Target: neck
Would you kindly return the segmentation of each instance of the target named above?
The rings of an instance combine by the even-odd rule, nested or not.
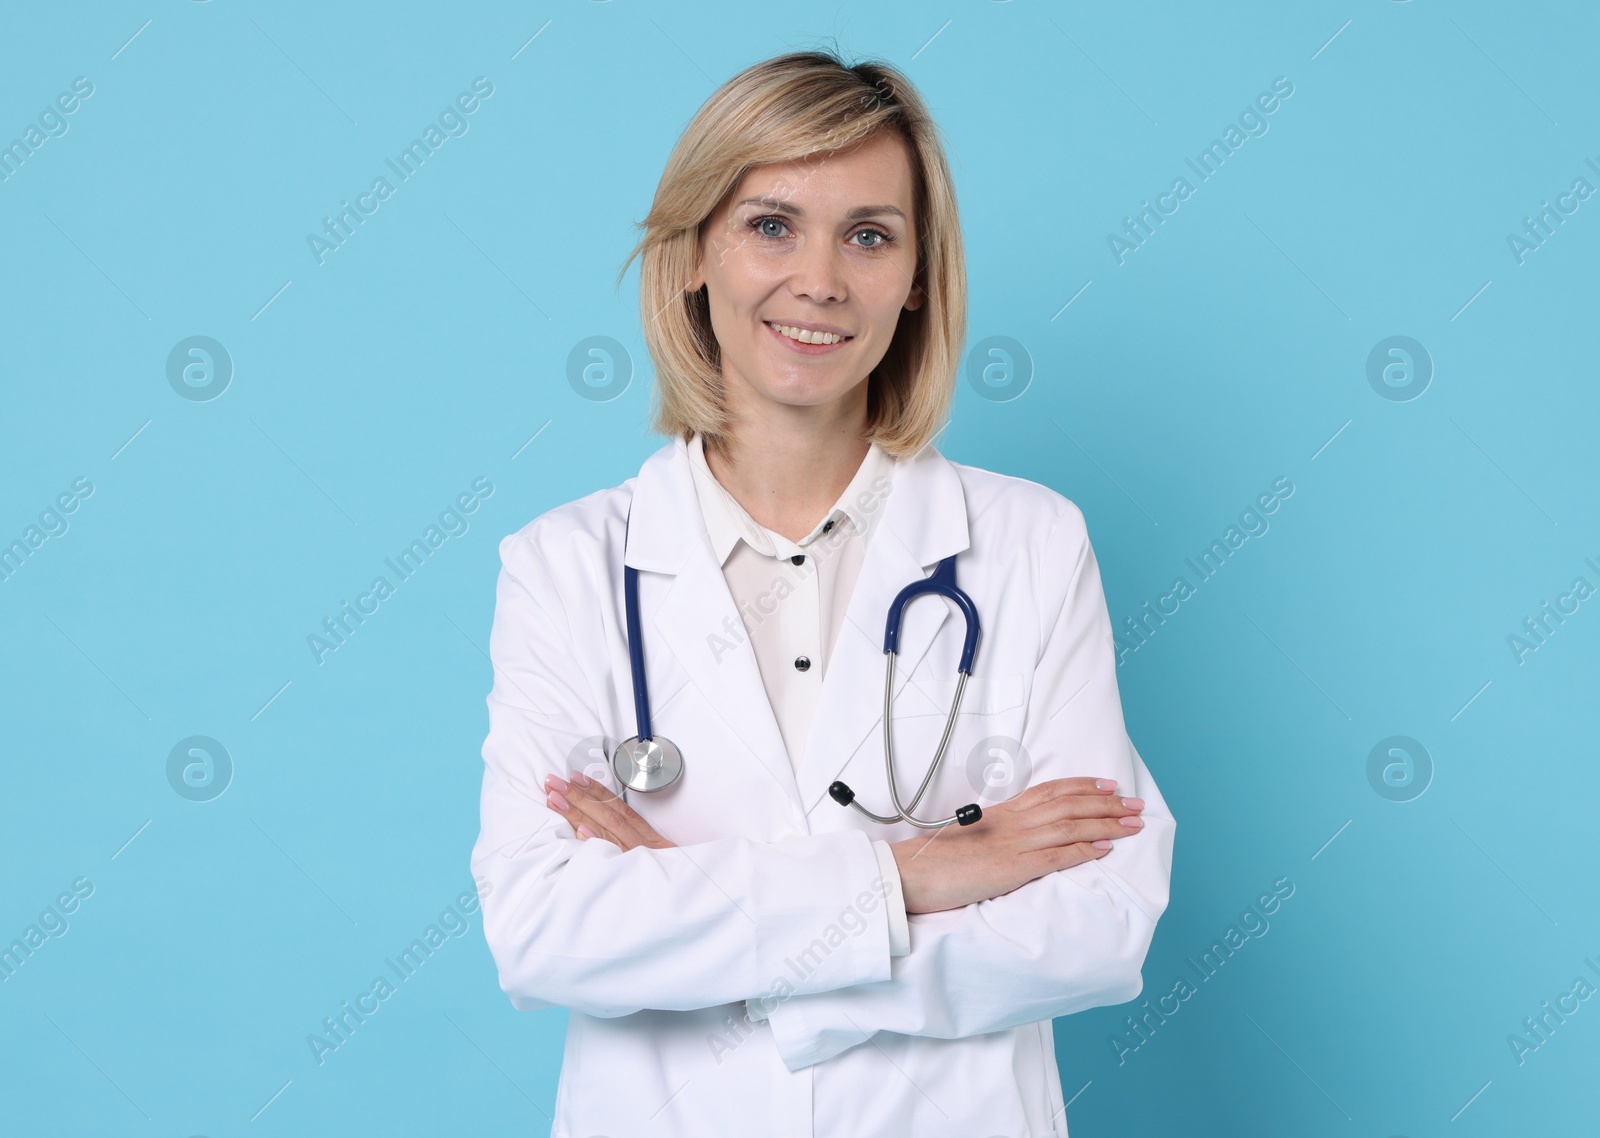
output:
[[[838,500],[861,466],[870,446],[865,436],[865,400],[858,407],[834,416],[750,418],[738,422],[724,439],[726,449],[705,448],[706,463],[717,480],[757,523],[795,542],[807,535]]]

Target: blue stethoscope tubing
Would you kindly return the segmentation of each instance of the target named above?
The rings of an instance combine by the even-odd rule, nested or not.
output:
[[[628,789],[645,792],[659,791],[669,787],[681,777],[684,766],[682,755],[676,745],[666,738],[653,734],[639,624],[637,570],[624,564],[624,585],[627,637],[635,705],[637,734],[621,743],[612,756],[612,767],[620,783]]]
[[[886,669],[883,721],[887,783],[896,814],[884,817],[864,808],[846,783],[837,780],[829,786],[829,794],[839,804],[853,807],[871,820],[887,825],[903,820],[919,828],[936,829],[950,824],[969,825],[983,817],[981,807],[974,802],[961,807],[948,818],[927,821],[912,814],[945,758],[981,634],[981,626],[974,600],[955,583],[955,554],[942,559],[932,574],[901,589],[889,607],[884,642]],[[893,677],[904,610],[913,601],[922,595],[939,595],[956,605],[965,620],[965,635],[958,670],[958,683],[934,759],[909,806],[901,802],[895,775],[892,728]],[[641,637],[636,568],[624,564],[624,608],[638,734],[618,745],[611,763],[620,783],[629,789],[650,792],[666,789],[681,777],[684,765],[681,753],[672,742],[652,731]]]

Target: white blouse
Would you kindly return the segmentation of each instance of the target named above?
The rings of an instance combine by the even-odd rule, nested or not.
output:
[[[696,432],[687,447],[706,530],[750,642],[791,763],[803,754],[831,651],[837,639],[866,550],[889,493],[876,485],[890,485],[897,461],[874,442],[837,503],[799,543],[758,524],[712,474],[704,456],[703,438]],[[897,866],[887,841],[872,840],[882,875],[893,891],[885,901],[892,957],[910,954],[909,929]],[[740,632],[734,629],[721,638],[728,652],[739,650]]]

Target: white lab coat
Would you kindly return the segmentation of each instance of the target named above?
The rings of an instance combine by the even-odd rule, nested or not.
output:
[[[950,462],[930,445],[898,466],[829,663],[805,753],[790,763],[741,622],[700,520],[685,443],[677,438],[649,457],[637,477],[551,510],[504,540],[490,648],[494,668],[478,839],[472,854],[487,938],[503,988],[517,1009],[571,1008],[552,1133],[555,1138],[874,1136],[1060,1138],[1068,1134],[1050,1018],[1136,998],[1154,926],[1167,905],[1175,821],[1123,726],[1111,630],[1096,562],[1079,508],[1044,485]],[[975,600],[983,630],[949,751],[917,814],[941,818],[970,801],[991,802],[1049,778],[1114,777],[1120,794],[1143,797],[1145,825],[1099,859],[1042,877],[1000,897],[942,913],[910,915],[911,954],[891,959],[873,837],[901,840],[919,832],[905,823],[882,828],[826,794],[842,778],[878,813],[891,813],[883,770],[884,621],[894,594],[956,552],[958,582]],[[639,602],[654,729],[681,747],[686,772],[667,792],[627,794],[630,804],[678,848],[621,850],[609,841],[581,840],[545,803],[544,776],[580,768],[599,775],[613,747],[636,732],[623,599],[623,562],[639,569]],[[923,596],[906,609],[896,668],[895,749],[903,797],[919,786],[944,726],[964,632],[962,617],[944,600]],[[988,780],[1004,778],[1004,740],[1020,740],[1026,760],[1014,786],[979,797]],[[765,996],[768,1018],[751,1022],[745,1004]]]

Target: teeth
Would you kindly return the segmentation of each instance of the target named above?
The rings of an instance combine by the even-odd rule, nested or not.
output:
[[[836,334],[812,331],[779,324],[770,325],[787,337],[803,343],[816,344],[831,344],[840,342],[847,337]]]

